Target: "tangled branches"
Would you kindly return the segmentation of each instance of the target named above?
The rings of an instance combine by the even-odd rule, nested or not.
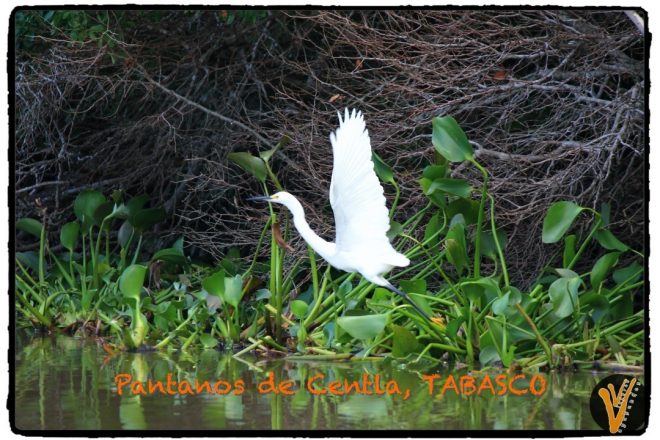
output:
[[[31,215],[37,196],[50,207],[51,222],[60,223],[78,188],[93,185],[108,191],[120,187],[132,193],[148,191],[174,214],[167,228],[171,235],[183,234],[194,248],[217,258],[232,246],[244,247],[248,256],[261,231],[263,213],[241,200],[262,190],[226,159],[230,151],[261,151],[271,148],[285,134],[291,141],[274,156],[274,169],[285,187],[306,201],[311,223],[324,236],[331,236],[332,214],[326,202],[332,162],[328,134],[336,125],[336,110],[353,106],[364,110],[374,149],[394,170],[403,191],[397,217],[400,221],[425,203],[417,181],[423,167],[433,160],[429,123],[433,116],[451,114],[463,125],[480,159],[492,174],[490,191],[496,196],[498,220],[509,236],[506,253],[517,282],[525,283],[548,262],[548,248],[540,244],[540,222],[549,204],[562,198],[598,208],[601,202],[611,202],[615,232],[628,243],[641,249],[644,220],[644,38],[624,13],[616,11],[334,11],[273,11],[255,24],[227,24],[218,13],[174,11],[160,18],[160,24],[145,22],[133,30],[112,28],[115,47],[90,43],[74,46],[66,41],[47,41],[47,49],[36,55],[23,54],[17,61],[17,140],[16,151],[18,215]],[[459,166],[452,173],[480,185],[480,176]]]

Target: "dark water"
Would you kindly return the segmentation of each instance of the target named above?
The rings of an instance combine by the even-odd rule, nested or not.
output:
[[[475,373],[475,387],[483,386],[481,393],[457,396],[461,377],[468,371],[448,371],[430,364],[401,364],[385,361],[319,362],[263,361],[249,357],[241,361],[218,351],[209,350],[194,354],[154,352],[138,354],[122,353],[110,355],[94,342],[60,336],[46,339],[17,339],[15,379],[16,424],[19,429],[164,429],[168,430],[189,429],[429,429],[447,430],[468,429],[513,429],[536,430],[559,429],[600,429],[589,413],[589,395],[601,376],[590,373],[543,375],[534,379],[535,393],[544,392],[534,396],[530,390],[531,373],[515,381],[513,390],[528,390],[525,395],[516,395],[507,387],[498,387],[495,376],[507,372],[489,371],[494,391],[507,390],[506,394],[495,396],[483,382],[484,373]],[[132,394],[130,385],[123,386],[120,396],[115,378],[121,374],[136,381],[161,380],[166,393]],[[355,389],[344,395],[331,395],[327,388],[332,380],[362,381],[364,394]],[[289,380],[289,386],[282,384],[282,391],[293,394],[259,392],[259,384],[269,377],[270,372],[278,383]],[[218,382],[218,390],[229,394],[211,393],[204,387],[199,394],[182,394],[177,388],[184,380],[191,384],[191,388],[182,392],[195,391],[195,380],[202,384],[208,381],[211,392]],[[429,395],[429,381],[423,377],[435,373],[443,376],[434,383],[433,395]],[[375,394],[373,385],[364,384],[364,376],[372,381],[380,374],[380,394]],[[314,389],[325,388],[326,394],[314,395],[306,386],[308,380],[314,378]],[[447,384],[449,374],[456,378],[456,388]],[[166,389],[168,375],[177,385],[170,385],[171,396]],[[463,389],[467,394],[471,390],[469,384]]]

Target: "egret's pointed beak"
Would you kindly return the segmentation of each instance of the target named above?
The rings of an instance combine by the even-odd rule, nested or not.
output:
[[[246,200],[251,201],[269,201],[272,199],[268,196],[254,196],[256,197],[251,197],[246,199]]]

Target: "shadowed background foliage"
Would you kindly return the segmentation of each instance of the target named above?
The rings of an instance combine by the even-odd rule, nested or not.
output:
[[[374,150],[393,168],[402,193],[396,220],[401,221],[427,203],[418,183],[423,168],[434,160],[430,122],[433,116],[451,114],[465,130],[479,159],[491,173],[490,191],[496,198],[498,224],[508,233],[506,256],[514,282],[528,286],[558,248],[541,244],[541,222],[549,204],[562,199],[597,208],[605,201],[611,204],[613,232],[631,247],[643,250],[645,183],[645,38],[624,11],[550,10],[499,10],[312,11],[211,11],[20,11],[15,14],[16,56],[16,140],[15,149],[17,217],[40,217],[36,199],[46,208],[48,231],[70,220],[72,200],[83,188],[151,194],[153,206],[163,204],[170,215],[153,239],[171,242],[183,234],[189,253],[212,260],[236,246],[248,258],[266,220],[263,208],[243,200],[261,192],[258,182],[226,158],[231,151],[265,152],[286,137],[271,163],[284,188],[304,200],[312,226],[324,237],[332,236],[332,215],[327,199],[332,159],[328,134],[337,125],[336,110],[352,106],[364,111]],[[452,173],[479,185],[481,180],[472,168],[458,166]],[[294,234],[290,240],[295,252],[304,252],[304,243]],[[19,251],[33,243],[18,236]],[[386,195],[393,196],[392,188],[385,185]]]

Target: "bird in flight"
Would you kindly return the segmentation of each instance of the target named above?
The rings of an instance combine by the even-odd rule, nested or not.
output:
[[[269,196],[254,197],[249,200],[277,203],[286,206],[292,214],[295,227],[312,249],[335,268],[348,272],[358,272],[369,281],[377,285],[388,289],[404,298],[427,322],[432,322],[428,315],[404,292],[393,286],[383,275],[395,267],[407,267],[410,262],[407,257],[393,248],[386,234],[390,228],[389,216],[383,189],[374,170],[370,140],[362,113],[354,109],[350,112],[345,108],[344,117],[338,112],[339,126],[335,132],[329,135],[333,150],[333,168],[329,194],[335,220],[336,239],[333,243],[323,239],[314,232],[306,221],[304,209],[296,197],[285,191],[279,192]]]

